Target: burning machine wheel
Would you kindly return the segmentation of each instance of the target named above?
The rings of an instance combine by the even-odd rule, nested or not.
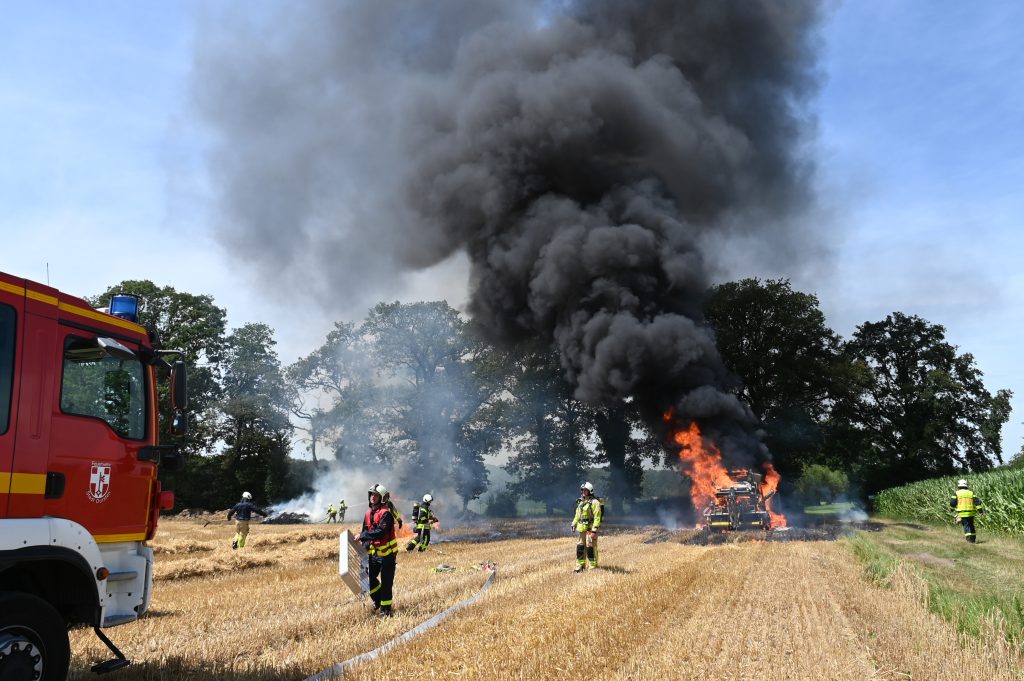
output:
[[[35,596],[20,593],[0,592],[0,679],[14,681],[57,681],[66,678],[70,659],[70,647],[66,628],[60,615],[45,601]]]

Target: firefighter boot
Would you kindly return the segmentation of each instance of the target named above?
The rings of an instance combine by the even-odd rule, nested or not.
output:
[[[584,547],[582,544],[578,544],[576,548],[576,566],[574,572],[580,573],[585,569],[584,552]]]
[[[412,541],[408,542],[405,548],[406,551],[413,551],[416,547],[416,541]]]

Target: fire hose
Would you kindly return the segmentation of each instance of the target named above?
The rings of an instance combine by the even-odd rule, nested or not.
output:
[[[303,681],[328,681],[344,678],[345,670],[366,662],[373,660],[401,644],[410,640],[436,626],[442,621],[455,612],[476,602],[490,587],[495,579],[496,569],[492,569],[478,592],[457,603],[406,632],[394,638],[375,649],[336,664],[308,678]]]

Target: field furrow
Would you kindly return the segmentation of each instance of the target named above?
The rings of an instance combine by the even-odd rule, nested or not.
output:
[[[164,523],[158,545],[157,589],[151,611],[143,620],[107,632],[137,664],[118,674],[118,681],[145,679],[299,680],[378,646],[479,590],[486,576],[478,564],[489,560],[498,563],[498,578],[485,597],[414,640],[346,673],[346,679],[561,679],[570,678],[647,679],[959,679],[983,669],[987,680],[1021,679],[1022,658],[995,629],[983,637],[969,638],[927,611],[921,579],[905,570],[896,573],[888,590],[868,582],[847,545],[834,542],[750,542],[708,546],[680,545],[670,535],[638,531],[602,536],[602,568],[574,575],[574,540],[570,537],[438,544],[425,554],[400,553],[395,595],[396,616],[385,621],[371,615],[367,602],[343,589],[336,574],[336,530],[321,527],[254,527],[253,545],[233,553],[228,544],[229,528],[174,521]],[[90,631],[75,631],[72,644],[78,654],[71,678],[91,678],[87,666],[107,656]],[[440,562],[456,567],[455,572],[431,572]]]

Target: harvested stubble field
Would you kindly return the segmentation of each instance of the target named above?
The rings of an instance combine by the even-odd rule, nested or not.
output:
[[[1024,679],[1024,658],[998,631],[998,624],[976,637],[958,633],[952,625],[927,611],[927,587],[908,564],[896,566],[884,588],[870,582],[847,543],[841,541],[733,542],[704,546],[686,543],[693,535],[654,529],[614,530],[602,538],[602,569],[572,574],[574,541],[569,537],[458,541],[435,545],[426,554],[400,554],[396,585],[396,617],[385,621],[372,616],[367,604],[343,589],[336,574],[337,526],[254,526],[249,546],[237,552],[230,549],[231,526],[192,520],[164,520],[154,546],[157,553],[156,591],[150,613],[141,621],[107,631],[136,665],[116,674],[116,681],[143,679],[301,679],[380,645],[476,592],[485,580],[476,564],[489,559],[498,563],[497,581],[481,600],[377,660],[346,671],[345,679],[853,679],[960,679],[981,675],[991,679]],[[89,629],[73,632],[73,679],[93,678],[88,665],[109,657]],[[433,573],[430,569],[442,562],[459,568],[453,573]],[[464,537],[480,537],[481,530],[469,528]]]

